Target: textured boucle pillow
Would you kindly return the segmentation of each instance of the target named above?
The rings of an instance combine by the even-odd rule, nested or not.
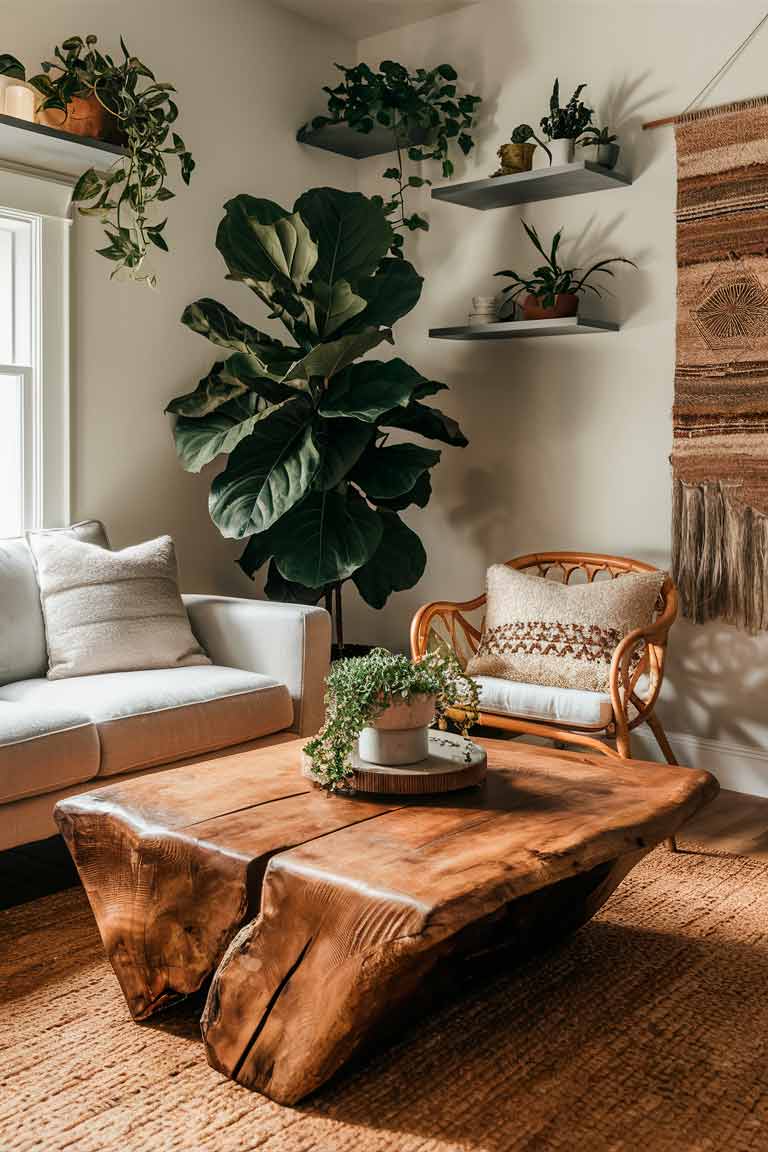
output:
[[[29,533],[27,537],[35,561],[45,624],[50,680],[92,674],[199,665],[211,663],[194,637],[177,585],[177,567],[173,540],[166,536],[115,552],[58,533]]]
[[[630,631],[650,624],[666,573],[628,573],[617,578],[578,585],[568,585],[495,564],[487,572],[487,612],[478,653],[468,662],[467,672],[529,683],[602,692],[608,691],[610,665],[615,648]]]

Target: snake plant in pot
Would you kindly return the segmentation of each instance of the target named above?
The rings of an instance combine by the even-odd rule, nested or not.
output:
[[[422,575],[427,557],[418,535],[399,517],[403,509],[426,506],[431,494],[430,472],[440,459],[441,451],[412,442],[390,442],[394,431],[461,447],[467,443],[456,422],[423,400],[447,387],[426,378],[400,358],[359,360],[369,351],[393,341],[391,326],[417,304],[423,281],[408,261],[387,256],[393,232],[380,203],[359,194],[318,187],[303,194],[290,211],[268,200],[241,194],[226,204],[216,241],[231,279],[245,284],[287,329],[287,344],[258,330],[212,299],[203,298],[186,307],[182,322],[227,352],[193,391],[172,401],[167,410],[176,414],[175,443],[183,467],[193,473],[223,454],[229,459],[211,484],[209,512],[223,536],[248,541],[238,563],[249,577],[269,563],[265,591],[270,599],[315,603],[323,599],[334,610],[338,647],[343,648],[341,586],[351,578],[368,604],[380,609],[392,592],[412,587]]]

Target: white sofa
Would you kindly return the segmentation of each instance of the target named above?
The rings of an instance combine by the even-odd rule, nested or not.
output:
[[[330,618],[319,608],[206,595],[184,596],[194,633],[213,663],[203,666],[94,675],[53,681],[46,679],[47,657],[44,625],[32,556],[24,539],[0,540],[0,850],[54,835],[53,808],[60,798],[174,763],[204,760],[222,749],[234,750],[255,741],[262,745],[316,732],[322,723],[324,688],[330,653]],[[104,542],[103,527],[94,520],[73,529],[80,539]]]

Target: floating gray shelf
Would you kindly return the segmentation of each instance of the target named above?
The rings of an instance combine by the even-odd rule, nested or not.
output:
[[[615,323],[578,316],[553,319],[532,321],[523,320],[498,322],[487,324],[429,329],[430,338],[474,341],[481,340],[505,340],[518,338],[596,334],[619,331],[619,325]]]
[[[357,159],[389,154],[395,151],[392,129],[377,124],[370,133],[361,133],[345,123],[326,125],[316,130],[301,130],[297,135],[298,142]],[[426,132],[414,133],[402,147],[417,146],[426,140]]]
[[[117,159],[125,154],[121,146],[86,137],[81,137],[5,115],[0,115],[0,165],[48,172],[70,178],[77,178],[90,167],[104,171]]]
[[[614,170],[610,170],[589,161],[578,161],[570,164],[544,168],[510,175],[436,187],[432,189],[432,198],[484,210],[557,198],[631,185],[630,178]]]

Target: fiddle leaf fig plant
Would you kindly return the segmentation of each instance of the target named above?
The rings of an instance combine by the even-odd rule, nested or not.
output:
[[[339,85],[322,89],[328,94],[328,115],[318,116],[298,131],[298,141],[304,141],[310,132],[332,124],[345,123],[358,132],[369,134],[378,125],[390,130],[396,162],[384,171],[383,177],[396,183],[397,187],[383,205],[395,229],[391,243],[392,256],[402,255],[404,231],[429,230],[429,222],[417,213],[406,214],[406,192],[431,185],[432,181],[416,173],[406,174],[405,156],[412,162],[435,161],[440,163],[444,179],[455,172],[450,150],[455,143],[465,156],[475,147],[471,133],[481,96],[457,93],[458,74],[451,65],[444,64],[432,69],[418,69],[412,73],[400,63],[385,59],[376,72],[365,62],[351,68],[335,65],[344,77]]]
[[[166,410],[176,414],[175,443],[182,465],[193,473],[223,455],[227,462],[211,484],[209,512],[223,536],[248,541],[239,563],[249,577],[269,562],[266,591],[271,599],[316,603],[352,579],[368,604],[380,609],[392,592],[412,587],[422,574],[427,559],[420,539],[398,514],[409,506],[424,507],[430,498],[430,470],[439,462],[441,451],[411,442],[389,442],[394,431],[449,445],[464,446],[467,442],[456,422],[423,400],[447,387],[424,377],[401,359],[359,359],[393,340],[391,326],[417,304],[423,281],[408,261],[387,257],[393,234],[380,203],[359,194],[318,187],[303,194],[290,211],[270,201],[242,194],[226,203],[216,242],[231,279],[245,284],[288,331],[285,343],[254,328],[216,301],[205,297],[186,307],[181,322],[219,347],[223,354],[194,390],[173,400]]]
[[[153,209],[176,195],[167,185],[167,156],[178,157],[182,181],[188,185],[195,163],[182,138],[172,128],[178,117],[178,107],[173,99],[174,85],[157,81],[152,71],[137,57],[131,54],[120,37],[121,60],[100,52],[96,35],[73,36],[54,48],[54,60],[42,62],[42,72],[27,81],[42,97],[38,110],[59,110],[65,116],[73,99],[97,100],[112,120],[115,140],[124,146],[126,156],[118,159],[106,173],[90,168],[81,175],[71,196],[81,214],[100,219],[109,243],[97,252],[117,265],[111,276],[121,274],[154,287],[156,276],[145,271],[145,260],[152,247],[168,252],[168,245],[163,233],[168,220],[155,218]],[[0,73],[25,80],[25,68],[14,56],[0,54]]]

